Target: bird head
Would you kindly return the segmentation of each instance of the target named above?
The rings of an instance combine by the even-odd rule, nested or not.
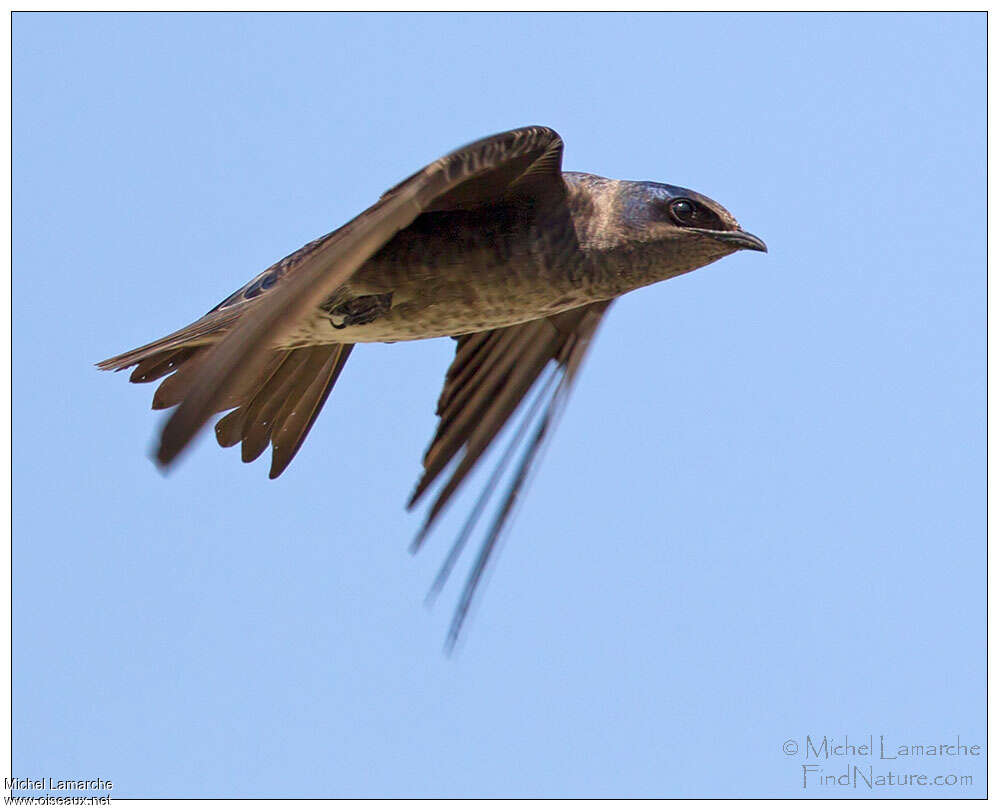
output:
[[[682,273],[697,268],[740,250],[768,251],[765,243],[759,238],[743,230],[733,216],[720,204],[695,191],[673,185],[644,181],[622,183],[617,198],[619,223],[629,232],[628,239],[655,247],[674,271]]]

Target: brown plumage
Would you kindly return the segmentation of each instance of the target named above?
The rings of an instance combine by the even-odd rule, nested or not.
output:
[[[528,127],[488,137],[440,158],[394,187],[355,219],[273,265],[196,322],[157,341],[98,363],[103,370],[133,368],[132,382],[161,381],[152,400],[155,409],[176,407],[162,431],[156,460],[170,465],[212,415],[227,412],[216,424],[216,438],[223,447],[238,445],[247,463],[272,446],[271,478],[280,475],[298,452],[356,343],[454,335],[457,347],[437,407],[440,423],[423,460],[424,470],[408,506],[413,507],[447,471],[414,544],[420,546],[437,517],[530,392],[537,394],[434,584],[438,589],[518,447],[523,449],[465,589],[448,638],[452,645],[493,547],[567,395],[589,343],[612,298],[628,290],[702,266],[740,248],[766,250],[761,241],[743,231],[722,207],[695,192],[659,184],[640,184],[561,172],[562,140],[546,127]]]

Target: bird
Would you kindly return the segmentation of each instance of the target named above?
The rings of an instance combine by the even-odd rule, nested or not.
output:
[[[407,505],[411,510],[438,486],[411,548],[420,549],[445,506],[516,412],[515,430],[436,577],[429,596],[439,592],[490,501],[498,502],[451,620],[445,646],[452,650],[497,542],[556,423],[593,338],[614,299],[633,290],[695,270],[740,250],[767,252],[764,241],[743,229],[723,206],[696,191],[659,182],[618,180],[562,169],[563,141],[557,132],[545,126],[525,126],[480,139],[439,158],[396,185],[354,219],[273,264],[193,323],[160,339],[97,363],[100,370],[132,370],[131,382],[162,381],[154,393],[152,409],[174,409],[162,428],[155,459],[163,467],[171,465],[210,419],[224,412],[214,429],[222,447],[240,445],[243,462],[251,462],[272,446],[270,478],[280,476],[300,449],[356,344],[451,337],[456,347],[437,404],[437,427],[422,460],[422,472]]]

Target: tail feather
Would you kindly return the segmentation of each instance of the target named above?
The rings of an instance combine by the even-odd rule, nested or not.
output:
[[[287,403],[279,417],[272,432],[273,451],[270,478],[278,478],[299,450],[327,399],[353,348],[350,343],[334,347],[333,351],[327,352],[318,372],[309,381],[309,376],[304,377],[304,391],[298,388],[289,396]],[[318,350],[314,350],[314,354],[319,355]]]
[[[129,378],[131,382],[137,383],[152,382],[175,370],[183,363],[192,357],[199,349],[198,347],[187,347],[179,349],[163,351],[138,363]]]
[[[242,313],[243,308],[234,307],[229,309],[212,312],[184,328],[155,341],[125,353],[103,360],[96,364],[102,370],[120,371],[152,358],[166,359],[168,350],[189,349],[212,344],[220,340]]]
[[[289,392],[295,385],[308,361],[309,349],[290,351],[281,365],[270,377],[257,393],[248,405],[242,433],[242,458],[244,462],[253,461],[265,450],[270,440],[274,419],[287,397]]]
[[[160,383],[153,396],[152,407],[155,411],[173,407],[182,402],[189,385],[191,379],[196,372],[203,357],[203,350],[199,347],[188,360]]]
[[[352,344],[328,344],[289,350],[274,350],[255,378],[228,392],[218,402],[218,413],[230,411],[216,423],[215,434],[220,447],[230,447],[241,443],[243,461],[254,461],[270,443],[273,447],[270,477],[275,479],[285,469],[299,450],[338,377],[352,349]],[[170,408],[184,402],[208,348],[223,337],[239,314],[223,310],[210,313],[199,321],[159,340],[97,363],[99,369],[119,371],[134,366],[129,380],[138,384],[162,379],[153,397],[153,409]]]
[[[245,421],[246,413],[246,408],[237,408],[220,419],[215,426],[216,439],[219,445],[224,448],[232,447],[241,442],[242,438],[243,425]]]

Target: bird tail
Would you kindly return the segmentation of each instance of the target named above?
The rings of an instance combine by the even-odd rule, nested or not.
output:
[[[195,322],[158,340],[96,363],[99,369],[119,371],[137,365],[130,378],[132,382],[148,382],[157,379],[172,370],[175,366],[159,368],[161,364],[168,363],[172,354],[177,353],[176,363],[182,362],[180,354],[185,353],[185,359],[198,350],[221,339],[238,318],[241,312],[234,310],[213,311]]]
[[[229,392],[219,402],[217,413],[230,411],[215,424],[216,439],[223,448],[242,443],[243,462],[254,461],[270,443],[273,447],[270,477],[275,478],[281,474],[300,448],[352,351],[353,344],[326,344],[295,349],[274,349],[255,377]],[[225,336],[238,314],[223,311],[211,313],[193,324],[156,341],[99,362],[98,369],[119,371],[135,366],[129,378],[134,383],[152,382],[166,376],[153,396],[152,409],[165,409],[178,405],[184,398],[209,348]]]

